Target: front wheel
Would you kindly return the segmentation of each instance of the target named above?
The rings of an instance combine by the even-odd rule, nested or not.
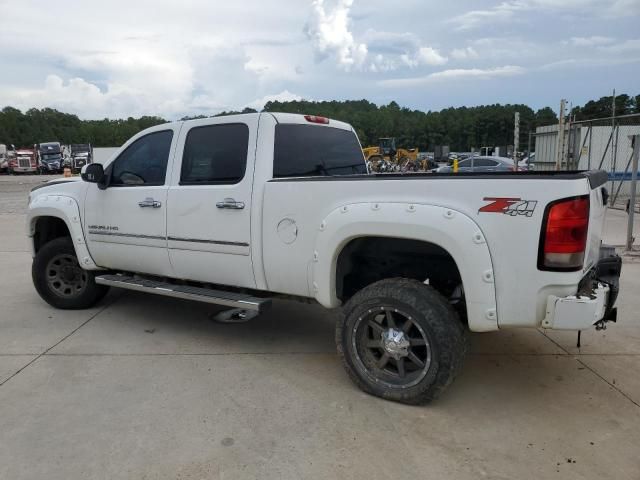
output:
[[[461,369],[467,346],[465,330],[455,311],[444,297],[432,288],[418,281],[406,279],[386,279],[373,284],[363,289],[348,301],[336,326],[336,343],[346,369],[353,381],[365,392],[387,399],[409,404],[424,404],[434,399],[449,386]]]
[[[32,266],[32,277],[35,288],[41,297],[49,304],[60,309],[83,309],[91,307],[104,297],[109,288],[95,283],[95,272],[84,270],[79,265],[71,238],[67,237],[59,237],[42,246],[35,256]]]

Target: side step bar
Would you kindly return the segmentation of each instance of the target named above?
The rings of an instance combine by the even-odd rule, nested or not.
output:
[[[253,311],[262,312],[271,306],[271,299],[254,297],[246,294],[222,291],[199,287],[195,287],[139,278],[121,274],[109,274],[94,277],[97,284],[144,292],[176,298],[191,300]]]

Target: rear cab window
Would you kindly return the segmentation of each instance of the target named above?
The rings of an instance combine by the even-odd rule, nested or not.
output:
[[[303,124],[280,124],[275,127],[273,178],[352,175],[368,173],[361,148],[356,136],[352,131],[338,128]]]

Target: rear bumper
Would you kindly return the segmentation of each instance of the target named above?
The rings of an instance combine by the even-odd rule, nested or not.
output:
[[[621,269],[621,260],[612,247],[603,246],[600,253],[600,259],[597,265],[583,279],[576,294],[566,297],[548,296],[546,314],[542,324],[543,328],[562,330],[584,330],[592,327],[603,328],[607,322],[615,322],[617,317],[617,311],[614,306],[618,294]]]

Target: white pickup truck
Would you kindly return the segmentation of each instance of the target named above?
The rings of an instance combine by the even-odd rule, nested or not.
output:
[[[218,304],[251,314],[269,308],[272,298],[312,300],[329,309],[337,309],[336,343],[350,377],[366,392],[404,403],[424,403],[434,398],[449,385],[461,367],[466,349],[466,331],[485,332],[514,327],[582,330],[614,321],[621,262],[612,249],[600,245],[607,200],[605,172],[525,172],[478,174],[369,174],[355,130],[345,123],[315,116],[262,113],[168,123],[145,130],[128,141],[107,163],[85,165],[80,179],[55,180],[34,189],[29,196],[28,231],[33,251],[33,281],[41,297],[56,308],[70,309],[87,308],[99,301],[110,286]]]

